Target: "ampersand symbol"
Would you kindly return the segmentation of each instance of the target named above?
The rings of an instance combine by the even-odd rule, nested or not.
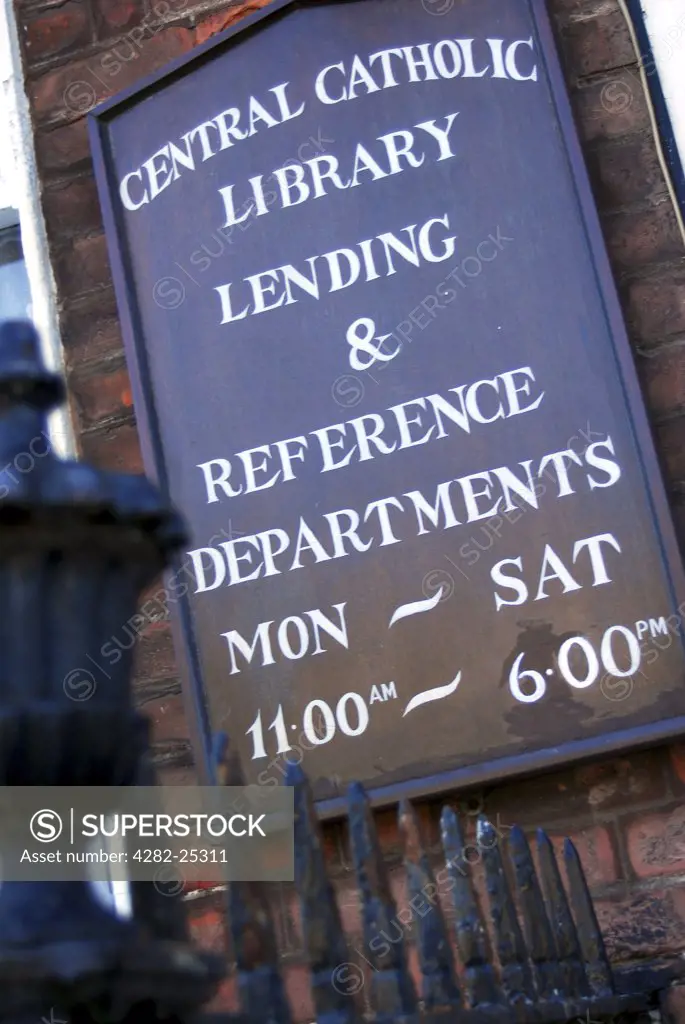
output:
[[[394,358],[401,349],[399,344],[393,353],[386,353],[382,351],[384,341],[392,335],[388,334],[375,337],[376,324],[371,318],[362,317],[353,322],[349,327],[346,334],[346,340],[351,348],[349,359],[351,368],[358,371],[366,370],[379,361],[388,362]]]

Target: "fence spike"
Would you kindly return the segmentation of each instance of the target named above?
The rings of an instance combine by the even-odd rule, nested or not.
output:
[[[451,807],[445,806],[441,815],[441,828],[442,844],[452,890],[452,899],[456,914],[455,935],[459,956],[464,968],[464,979],[469,1003],[472,1007],[500,1002],[500,995],[492,965],[492,954],[487,930],[474,891],[464,852],[464,842],[458,817]]]
[[[508,846],[522,921],[524,938],[533,969],[536,986],[540,999],[553,999],[559,997],[561,981],[555,945],[545,904],[527,839],[522,829],[516,825],[511,828],[508,838]]]
[[[364,957],[372,967],[371,986],[371,1000],[376,1020],[390,1019],[415,1012],[417,1007],[416,991],[407,964],[403,928],[398,920],[396,906],[392,897],[375,825],[364,787],[358,783],[352,783],[348,790],[350,841],[358,887],[361,894],[364,942]]]
[[[311,973],[312,991],[319,1024],[344,1024],[358,1019],[355,1004],[348,991],[351,961],[341,924],[338,908],[326,870],[320,830],[308,781],[299,765],[289,764],[284,784],[294,787],[294,815],[295,879],[300,903],[304,944]],[[363,984],[363,977],[360,973],[361,985],[354,988],[357,993]]]
[[[501,969],[501,982],[507,1000],[514,1004],[534,1001],[536,996],[522,935],[504,868],[496,833],[489,821],[481,816],[477,825],[477,847],[482,851],[491,918],[495,940],[495,945]]]
[[[580,947],[574,921],[571,914],[554,850],[552,844],[544,830],[537,829],[537,844],[541,882],[546,900],[559,962],[562,991],[565,999],[577,994],[584,996],[590,993],[583,965]]]
[[[287,1024],[291,1021],[291,1014],[278,964],[279,960],[275,931],[263,883],[249,882],[235,882],[230,884],[227,896],[228,917],[237,973],[238,991],[242,1018],[251,1024],[263,1024],[270,1021]]]
[[[593,995],[608,995],[614,992],[613,976],[581,863],[576,849],[570,838],[564,840],[564,856],[572,904],[575,914],[578,936],[585,964],[586,975]]]
[[[427,1011],[447,1006],[455,1008],[461,1005],[461,994],[456,977],[453,955],[443,914],[438,897],[438,888],[423,845],[418,820],[414,809],[406,799],[400,803],[398,824],[402,841],[409,899],[416,925],[418,954],[422,980],[421,998]],[[425,911],[413,905],[417,900],[428,905]]]
[[[269,1021],[278,1024],[290,1024],[291,1014],[279,968],[278,946],[265,883],[240,881],[229,883],[226,899],[227,917],[227,929],[231,938],[236,968],[241,1015],[247,1024],[264,1024]],[[215,738],[213,751],[215,781],[222,786],[245,786],[245,781],[239,756],[231,747],[225,734],[218,734]]]

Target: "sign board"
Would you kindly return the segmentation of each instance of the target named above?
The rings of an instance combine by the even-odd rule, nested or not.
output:
[[[224,729],[241,752],[249,779],[269,786],[281,780],[287,760],[303,760],[324,812],[335,813],[346,781],[362,779],[378,801],[496,778],[676,734],[685,726],[680,567],[652,444],[543,5],[529,0],[356,0],[324,3],[278,3],[96,111],[91,126],[102,200],[148,467],[190,522],[192,542],[167,591],[177,605],[189,690],[211,730]]]

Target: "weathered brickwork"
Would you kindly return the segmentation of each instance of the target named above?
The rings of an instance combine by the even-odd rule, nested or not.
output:
[[[212,0],[17,0],[28,93],[34,117],[42,199],[57,286],[71,406],[83,455],[103,467],[140,472],[142,466],[84,120],[88,108],[218,32],[262,3],[238,5]],[[643,385],[679,530],[685,540],[685,254],[657,156],[631,41],[616,0],[551,0],[550,7],[562,50],[566,76],[638,368]],[[485,810],[503,831],[514,822],[548,827],[553,837],[571,833],[578,843],[612,955],[620,960],[684,953],[685,944],[685,746],[634,754],[518,783],[492,787],[463,808]],[[160,586],[150,589],[139,615],[114,638],[114,648],[136,645],[138,703],[153,718],[158,764],[165,781],[182,782],[192,778],[191,753],[167,621],[168,603]],[[292,890],[283,885],[275,901],[290,990],[300,1020],[311,1016],[299,946]],[[359,918],[341,827],[337,826],[326,836],[342,910],[354,944],[360,949]],[[206,894],[190,901],[197,940],[217,946],[222,940],[220,895]],[[382,815],[384,840],[400,904],[405,899],[393,815]],[[437,841],[437,807],[422,808],[424,823],[433,842]],[[673,998],[673,1017],[685,1021],[685,1000]],[[217,1002],[230,1006],[235,995],[228,985]]]

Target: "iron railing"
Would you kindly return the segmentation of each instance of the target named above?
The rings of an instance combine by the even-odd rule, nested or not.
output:
[[[547,835],[538,833],[536,869],[524,832],[513,827],[504,848],[487,819],[479,821],[477,842],[488,910],[483,911],[459,818],[448,806],[442,813],[442,863],[438,871],[427,853],[414,809],[403,803],[399,815],[411,921],[394,903],[370,807],[361,785],[350,787],[348,825],[360,902],[363,944],[350,953],[324,857],[322,836],[306,777],[294,766],[285,780],[295,790],[296,876],[302,934],[316,1018],[328,1024],[364,1019],[376,1022],[434,1020],[496,1024],[594,1019],[645,1012],[655,999],[648,985],[627,984],[612,973],[577,852],[568,839],[562,852],[567,884]],[[154,782],[146,720],[133,710],[128,651],[111,671],[111,678],[84,702],[75,702],[64,686],[74,668],[97,655],[104,641],[134,612],[138,596],[184,541],[182,525],[144,478],[102,473],[77,462],[59,460],[44,444],[47,412],[62,399],[62,382],[43,367],[33,325],[14,321],[0,326],[0,593],[0,784],[5,785],[148,785]],[[270,907],[269,884],[235,883],[227,887],[226,923],[235,960],[195,950],[189,941],[184,901],[170,898],[151,882],[130,883],[132,915],[125,919],[104,907],[86,882],[3,883],[0,888],[0,1018],[20,1024],[71,1020],[75,1023],[203,1021],[207,1024],[287,1022],[291,1019]],[[229,973],[236,975],[240,1010],[234,1014],[201,1014],[201,1009]],[[236,761],[224,755],[217,759],[218,781],[240,782]],[[416,970],[409,971],[409,938],[416,951]]]

